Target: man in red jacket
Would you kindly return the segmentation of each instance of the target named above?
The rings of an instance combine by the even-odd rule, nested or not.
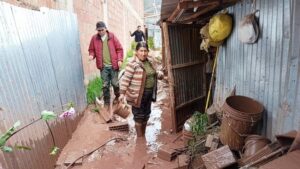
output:
[[[116,98],[115,99],[117,102],[119,95],[120,97],[119,88],[118,75],[119,69],[123,61],[123,49],[119,41],[115,35],[107,30],[106,26],[104,22],[101,21],[96,24],[96,29],[98,33],[93,36],[90,42],[89,49],[90,60],[92,59],[96,59],[96,64],[101,73],[101,77],[103,82],[102,92],[103,90],[104,101],[106,109],[109,110],[110,100],[110,94],[109,90],[110,88],[110,84],[112,84]]]

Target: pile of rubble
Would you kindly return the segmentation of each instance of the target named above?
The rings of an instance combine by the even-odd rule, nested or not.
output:
[[[189,127],[188,128],[184,127],[182,137],[186,144],[185,149],[165,146],[161,147],[158,153],[159,158],[171,161],[178,156],[178,166],[176,169],[186,169],[190,168],[199,169],[213,169],[232,168],[253,169],[257,168],[262,169],[300,169],[300,132],[292,131],[280,135],[276,135],[276,139],[272,141],[261,135],[257,135],[257,125],[261,122],[264,109],[260,103],[250,98],[243,96],[229,96],[226,100],[222,108],[218,108],[214,105],[207,110],[208,124],[207,131],[200,136],[195,135]],[[191,119],[190,119],[185,123],[190,123]]]

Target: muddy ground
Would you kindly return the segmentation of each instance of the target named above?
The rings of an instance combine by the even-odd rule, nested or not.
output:
[[[158,86],[159,87],[158,94],[158,101],[152,105],[152,112],[146,128],[146,138],[137,138],[134,127],[134,123],[132,113],[126,120],[129,122],[130,132],[117,132],[109,131],[107,125],[99,114],[92,111],[93,106],[90,106],[86,111],[71,139],[62,151],[58,159],[56,169],[61,168],[68,154],[75,152],[81,154],[85,154],[90,151],[101,145],[111,138],[118,137],[126,138],[126,141],[113,142],[113,141],[89,156],[84,158],[82,163],[71,168],[76,169],[143,169],[141,168],[150,169],[170,169],[178,166],[178,161],[174,160],[170,162],[161,159],[157,157],[157,153],[159,146],[172,142],[179,136],[176,134],[172,133],[171,126],[171,116],[169,110],[168,91],[168,87],[166,83],[159,81]],[[183,142],[179,139],[175,144],[183,145]],[[121,121],[125,119],[117,117],[117,120]]]

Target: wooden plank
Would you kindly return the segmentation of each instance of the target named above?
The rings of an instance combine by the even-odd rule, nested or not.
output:
[[[169,35],[168,26],[166,22],[164,22],[162,27],[164,39],[165,49],[166,64],[168,73],[169,89],[170,87],[169,93],[170,91],[170,109],[172,120],[172,125],[173,131],[177,131],[177,124],[176,117],[175,104],[174,87],[174,78],[172,70],[171,53],[170,45],[169,40]]]
[[[164,35],[162,32],[162,67],[165,68],[166,67],[166,63],[165,48],[165,43],[164,38],[165,40]],[[162,27],[162,24],[159,25]]]
[[[167,21],[172,22],[173,23],[177,21],[184,12],[185,10],[184,9],[180,9],[179,3],[176,8],[168,18]]]
[[[179,8],[181,9],[185,9],[185,10],[193,8],[198,8],[205,7],[216,4],[217,3],[219,3],[219,0],[210,0],[209,2],[197,1],[184,1],[179,3]]]
[[[176,110],[188,105],[193,103],[201,99],[205,98],[205,96],[200,96],[196,98],[187,102],[181,104],[177,106],[176,105]]]
[[[192,21],[196,19],[200,16],[203,15],[208,12],[218,7],[219,3],[220,2],[214,2],[214,4],[210,5],[195,13],[191,15],[186,17],[179,22],[188,22]]]
[[[202,64],[202,61],[195,61],[197,62],[192,62],[180,64],[174,65],[173,64],[172,69],[176,69],[181,68],[192,66],[200,64]]]

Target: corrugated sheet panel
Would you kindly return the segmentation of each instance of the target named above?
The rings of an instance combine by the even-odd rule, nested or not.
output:
[[[299,22],[300,18],[299,1],[293,0],[262,0],[256,1],[256,8],[260,11],[257,14],[260,27],[260,36],[258,42],[252,45],[244,44],[239,41],[237,32],[238,28],[238,22],[246,15],[251,13],[251,1],[247,0],[230,8],[229,11],[233,16],[235,21],[233,32],[222,47],[219,53],[217,72],[217,81],[214,101],[222,105],[229,92],[236,86],[237,94],[251,97],[258,100],[265,106],[266,114],[264,118],[265,134],[270,137],[276,134],[288,131],[292,129],[300,129],[300,108],[299,104],[300,100],[299,79],[300,75],[299,58],[300,41],[299,32],[300,26]]]
[[[12,6],[0,1],[0,107],[4,109],[0,115],[0,132],[2,133],[12,126],[18,119],[24,125],[40,117],[40,112],[44,110],[52,110],[58,113],[65,109],[67,103],[71,101],[75,103],[77,112],[83,111],[86,106],[85,89],[83,82],[83,74],[77,20],[74,14],[61,11],[50,10],[45,13],[34,11]],[[55,158],[49,156],[49,152],[53,144],[45,122],[41,121],[17,134],[9,142],[12,146],[16,143],[32,147],[32,151],[15,151],[12,153],[0,153],[0,168],[10,169],[52,169],[55,161]],[[57,120],[50,123],[55,139],[57,145],[62,148],[70,137],[75,128],[80,116],[78,112],[77,117],[73,120]]]
[[[169,36],[171,55],[171,59],[172,65],[170,65],[173,73],[174,80],[175,108],[176,110],[175,115],[177,130],[178,132],[186,120],[188,118],[192,115],[194,111],[203,111],[203,103],[205,96],[205,62],[207,57],[205,53],[201,51],[199,47],[201,41],[199,33],[200,25],[169,25]]]

